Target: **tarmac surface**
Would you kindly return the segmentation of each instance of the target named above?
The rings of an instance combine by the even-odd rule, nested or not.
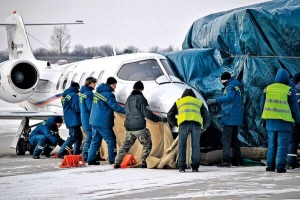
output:
[[[10,146],[20,121],[16,120],[0,120],[0,199],[29,199],[33,200],[38,199],[219,199],[300,199],[300,169],[289,170],[287,173],[266,172],[264,166],[249,167],[243,167],[219,168],[215,166],[200,166],[198,173],[193,172],[189,169],[184,173],[180,173],[175,169],[143,169],[139,168],[121,169],[114,169],[103,161],[100,166],[91,166],[63,169],[58,168],[62,160],[53,158],[47,158],[43,156],[38,160],[32,159],[28,152],[23,156],[16,156],[15,149],[11,149]],[[60,133],[63,138],[66,138],[68,134],[66,129],[61,129]]]

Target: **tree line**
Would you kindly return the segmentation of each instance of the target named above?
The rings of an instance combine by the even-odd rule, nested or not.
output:
[[[76,44],[70,51],[71,36],[66,26],[65,25],[61,26],[55,26],[51,35],[50,42],[51,48],[38,48],[32,51],[35,57],[40,60],[47,60],[51,62],[51,63],[55,63],[59,60],[65,59],[71,62],[74,61],[92,58],[95,57],[106,57],[114,55],[114,50],[117,55],[135,53],[143,52],[140,49],[134,46],[130,45],[123,49],[115,48],[112,45],[108,44],[97,46],[85,47],[81,44]],[[156,46],[151,47],[147,52],[153,53],[162,52],[168,52],[177,51],[180,49],[174,48],[171,44],[168,48],[163,48]],[[8,51],[0,51],[0,61],[2,62],[8,59]]]

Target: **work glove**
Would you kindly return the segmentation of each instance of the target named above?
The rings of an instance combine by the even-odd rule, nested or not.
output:
[[[167,123],[167,118],[166,117],[162,117],[161,120],[163,123]]]
[[[209,99],[205,102],[209,105],[213,105],[217,104],[217,103],[216,99]]]

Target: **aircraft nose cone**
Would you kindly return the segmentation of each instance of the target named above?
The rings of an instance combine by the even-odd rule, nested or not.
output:
[[[162,84],[157,86],[145,94],[144,94],[148,101],[150,108],[154,111],[159,111],[163,113],[164,114],[166,114],[177,100],[181,97],[183,93],[186,88],[190,88],[189,86],[185,84],[175,83],[165,83],[167,84]],[[194,90],[195,93],[197,97],[203,98],[200,93]]]

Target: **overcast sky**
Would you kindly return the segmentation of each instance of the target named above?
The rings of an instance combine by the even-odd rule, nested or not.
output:
[[[163,0],[62,0],[0,0],[0,21],[3,21],[15,10],[23,16],[24,22],[65,22],[76,21],[77,19],[84,20],[85,25],[69,25],[68,28],[72,38],[71,43],[71,48],[76,44],[81,44],[85,47],[98,46],[106,44],[110,44],[120,49],[122,49],[129,45],[133,45],[143,51],[148,51],[149,47],[156,46],[165,48],[171,45],[180,49],[183,41],[188,30],[194,21],[201,17],[217,12],[223,11],[242,6],[267,1],[265,0]],[[53,26],[26,26],[27,32],[35,37],[45,45],[50,47],[49,43],[53,28]],[[5,28],[0,27],[0,50],[6,49],[7,45]],[[45,47],[30,36],[28,36],[33,50],[40,47]]]

